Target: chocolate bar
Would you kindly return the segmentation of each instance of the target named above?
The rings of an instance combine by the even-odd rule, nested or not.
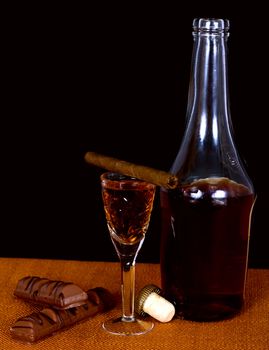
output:
[[[69,282],[58,281],[50,280],[46,278],[42,278],[35,276],[28,276],[19,280],[15,289],[14,295],[25,300],[31,301],[36,303],[40,303],[59,308],[64,309],[73,307],[81,305],[85,303],[88,298],[87,293],[78,286],[73,283]]]
[[[104,312],[110,309],[114,306],[114,302],[112,294],[106,289],[101,287],[95,288],[87,291],[88,300],[87,300],[86,304],[76,307],[65,309],[46,308],[38,312],[34,312],[27,316],[19,318],[11,328],[10,330],[13,338],[22,342],[31,343],[35,342],[45,337],[49,336],[78,322],[94,316],[98,313]]]

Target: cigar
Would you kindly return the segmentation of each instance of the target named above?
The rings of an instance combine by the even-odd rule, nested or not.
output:
[[[93,152],[87,152],[84,157],[86,162],[88,163],[105,169],[111,171],[134,177],[141,180],[152,183],[159,186],[169,189],[175,189],[178,185],[178,177],[168,172],[145,166],[139,165],[107,156],[103,155]]]
[[[44,338],[52,335],[60,331],[76,324],[81,321],[94,317],[96,314],[104,312],[114,307],[114,300],[112,294],[107,289],[100,287],[87,290],[88,299],[83,305],[67,309],[56,309],[52,307],[46,308],[38,312],[33,312],[27,316],[21,317],[16,321],[10,329],[11,335],[13,339],[26,343],[33,343]]]

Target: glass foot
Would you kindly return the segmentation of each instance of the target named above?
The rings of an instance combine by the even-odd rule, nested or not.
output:
[[[146,321],[135,318],[129,321],[130,320],[125,320],[121,317],[117,317],[119,318],[115,318],[105,321],[103,324],[103,328],[108,332],[112,334],[119,335],[124,335],[128,336],[133,335],[137,335],[144,334],[150,331],[151,331],[154,326],[154,323],[150,321]]]

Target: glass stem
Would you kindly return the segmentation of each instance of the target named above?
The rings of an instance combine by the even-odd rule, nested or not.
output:
[[[134,313],[134,304],[135,282],[135,262],[134,260],[130,261],[125,261],[123,260],[125,259],[121,260],[121,282],[122,304],[122,320],[127,322],[131,322],[135,320]]]

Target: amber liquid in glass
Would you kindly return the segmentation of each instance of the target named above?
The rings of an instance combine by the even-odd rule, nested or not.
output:
[[[121,183],[121,190],[112,184],[110,187],[104,188],[102,193],[107,222],[111,237],[116,248],[126,252],[129,251],[136,251],[137,247],[144,238],[148,228],[154,197],[154,189],[145,189],[145,185],[141,183],[141,187],[137,186],[133,189],[124,190],[124,183]]]
[[[161,199],[163,216],[162,239],[161,245],[162,287],[166,297],[175,304],[178,317],[201,321],[207,321],[220,319],[231,316],[240,310],[243,302],[244,294],[244,285],[246,274],[248,250],[249,221],[254,201],[254,196],[246,187],[226,178],[210,178],[199,180],[183,187],[176,191],[161,191]]]

